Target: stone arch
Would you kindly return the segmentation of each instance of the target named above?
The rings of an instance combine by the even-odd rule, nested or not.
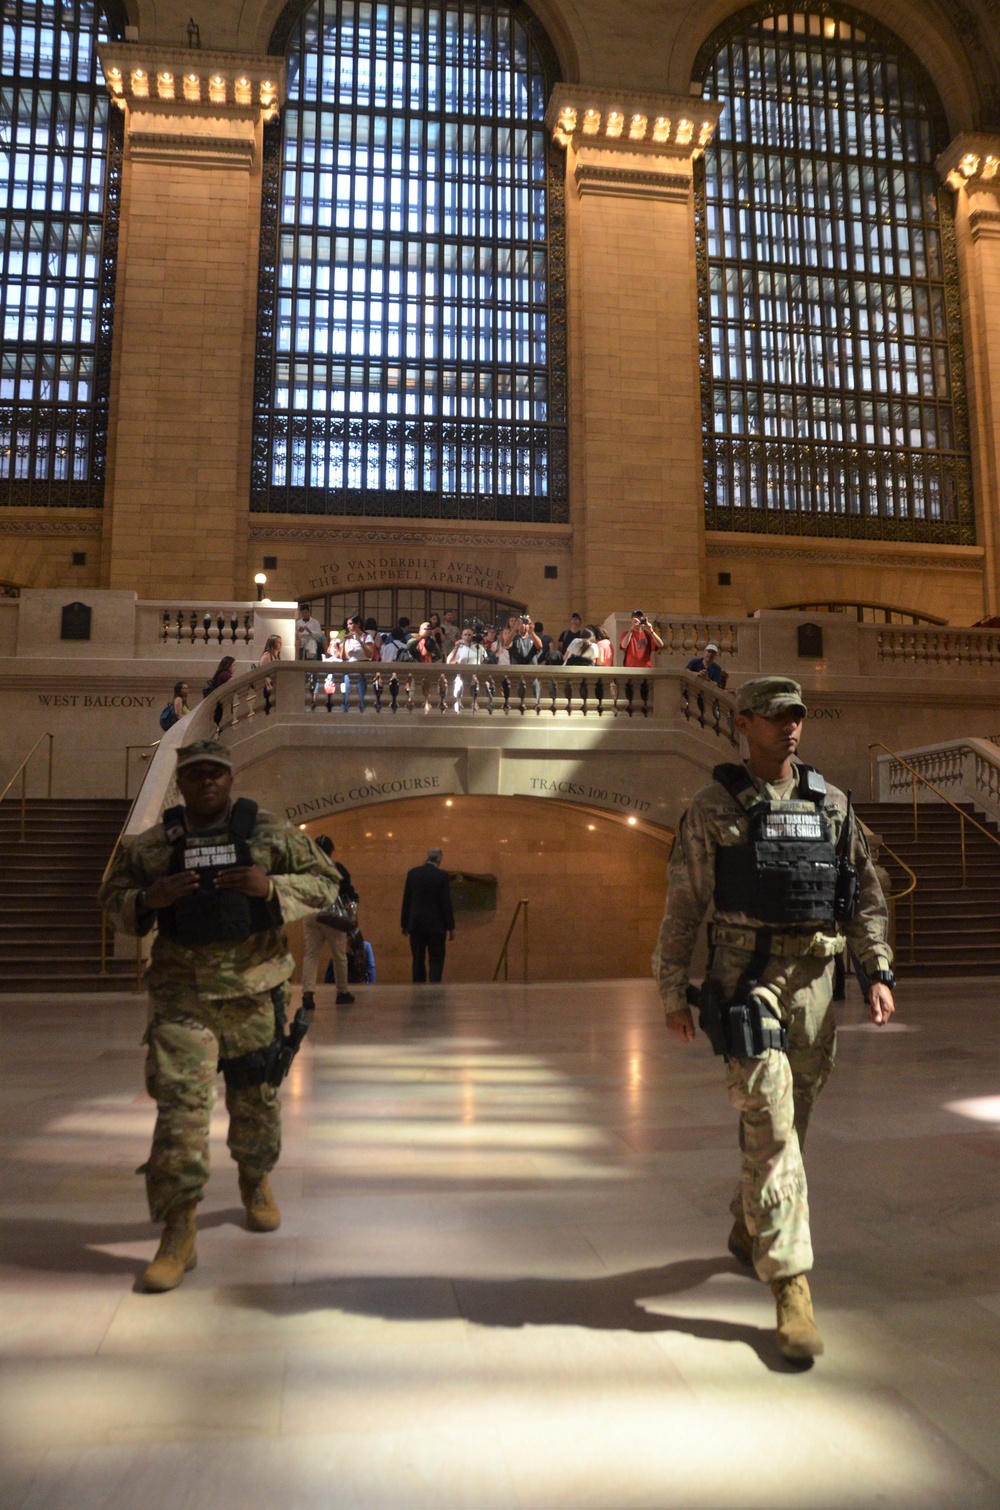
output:
[[[963,45],[960,33],[927,7],[906,0],[884,0],[871,6],[851,7],[897,37],[926,71],[941,103],[952,135],[972,129],[981,121],[984,105],[984,80],[977,77],[977,69]],[[778,5],[749,6],[736,0],[709,0],[708,4],[691,4],[679,27],[668,65],[668,87],[682,95],[701,87],[698,69],[699,56],[718,31],[742,13],[764,12]]]

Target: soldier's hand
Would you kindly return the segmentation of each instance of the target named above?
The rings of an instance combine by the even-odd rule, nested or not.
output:
[[[888,1022],[895,1010],[892,993],[889,987],[881,982],[875,982],[870,985],[868,1004],[871,1021],[879,1026]]]
[[[696,1031],[691,1010],[686,1006],[666,1014],[665,1019],[667,1030],[685,1042],[693,1042],[696,1037]]]
[[[195,870],[187,870],[174,873],[160,878],[146,889],[146,906],[152,910],[169,907],[180,898],[192,894],[199,886],[199,873]]]
[[[263,898],[267,896],[270,888],[270,877],[257,865],[241,867],[231,867],[221,871],[216,877],[215,883],[216,889],[232,889],[251,897]]]

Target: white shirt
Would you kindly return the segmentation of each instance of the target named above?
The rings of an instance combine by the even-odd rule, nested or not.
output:
[[[296,624],[296,639],[300,653],[310,656],[315,656],[317,645],[317,636],[322,635],[322,625],[311,615],[307,620],[299,619]]]
[[[487,652],[484,645],[468,644],[462,642],[455,648],[452,664],[484,664],[487,660]]]
[[[363,640],[350,633],[343,644],[343,653],[344,659],[349,661],[364,660],[368,659],[368,652]]]

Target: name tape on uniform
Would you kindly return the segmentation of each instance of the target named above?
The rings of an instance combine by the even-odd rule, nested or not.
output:
[[[764,837],[768,839],[820,840],[824,837],[819,814],[814,810],[810,812],[772,812],[766,816],[764,828]]]
[[[212,844],[192,846],[185,851],[184,868],[190,870],[205,868],[220,868],[237,865],[236,846],[231,843]]]

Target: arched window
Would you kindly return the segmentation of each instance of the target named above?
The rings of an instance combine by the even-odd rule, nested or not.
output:
[[[902,44],[865,15],[823,3],[800,9],[770,4],[739,14],[705,45],[695,67],[705,95],[724,102],[720,126],[706,155],[699,221],[705,482],[708,525],[716,529],[973,543],[974,529],[951,204],[934,171],[935,158],[949,138],[932,82]]]
[[[544,130],[543,117],[555,70],[546,37],[525,9],[499,0],[427,0],[389,5],[361,0],[317,0],[297,21],[288,40],[289,95],[282,125],[267,128],[251,508],[262,511],[548,521],[567,519],[567,495],[562,168]]]
[[[0,505],[100,506],[103,501],[122,136],[121,113],[111,110],[95,48],[102,41],[123,37],[124,13],[116,2],[103,7],[92,0],[2,0],[2,82],[0,86],[0,261]]]

